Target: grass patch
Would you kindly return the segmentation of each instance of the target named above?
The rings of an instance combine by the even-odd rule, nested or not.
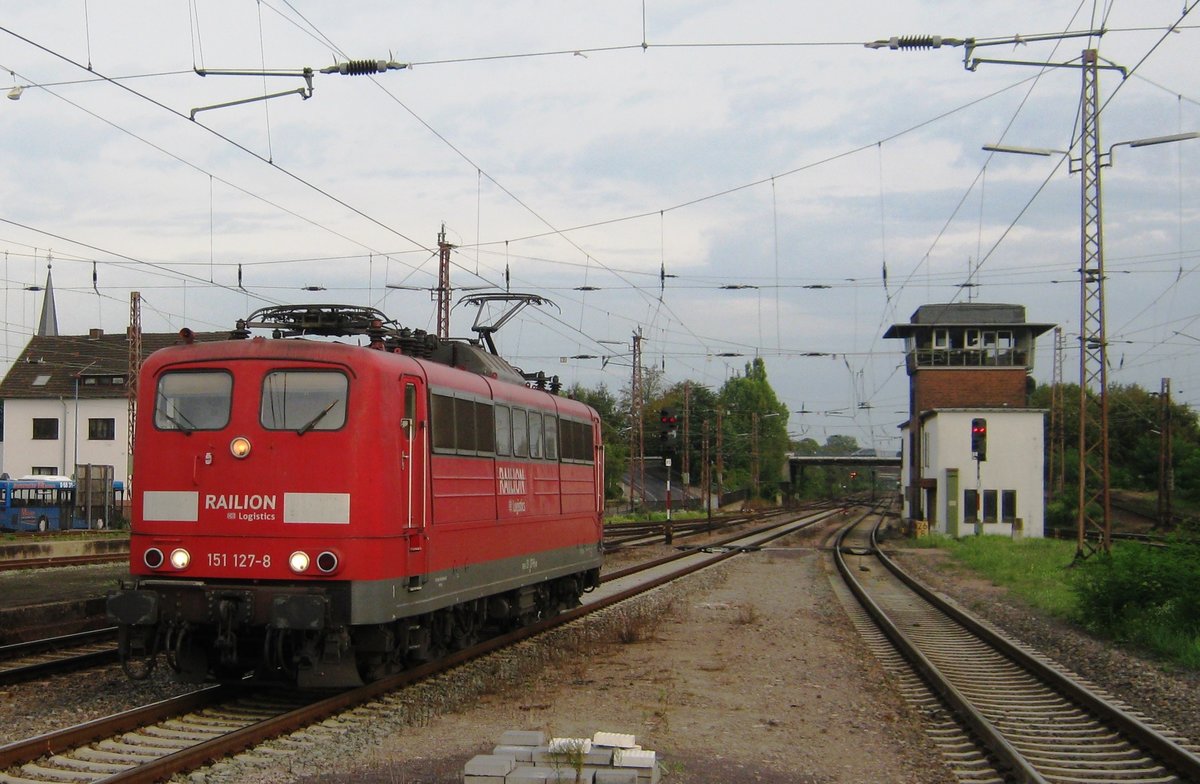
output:
[[[971,536],[956,540],[941,536],[930,536],[918,541],[918,546],[946,549],[956,561],[997,585],[1003,586],[1037,609],[1062,618],[1071,617],[1076,607],[1076,599],[1071,587],[1072,579],[1069,568],[1074,558],[1074,542],[1037,538],[1018,540],[996,536]]]
[[[1166,548],[1150,548],[1137,543],[1116,542],[1111,556],[1094,556],[1074,566],[1075,542],[1047,539],[1012,540],[1006,537],[971,536],[958,540],[932,535],[914,545],[948,550],[954,561],[1009,591],[1042,612],[1077,623],[1099,636],[1136,647],[1184,668],[1200,669],[1200,551],[1200,544],[1179,538]]]
[[[657,511],[632,514],[606,514],[604,520],[606,524],[638,523],[655,522],[666,522],[666,511]],[[673,510],[671,516],[672,522],[683,520],[705,519],[707,515],[706,511],[689,510]]]

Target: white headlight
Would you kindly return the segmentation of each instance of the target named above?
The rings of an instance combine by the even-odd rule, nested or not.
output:
[[[233,439],[230,444],[230,451],[233,456],[240,459],[245,458],[250,453],[251,447],[250,441],[246,437],[238,436]]]
[[[190,554],[185,549],[177,548],[170,553],[170,562],[173,567],[178,570],[184,570],[190,563]]]
[[[310,558],[304,551],[296,551],[289,558],[289,565],[292,571],[299,574],[308,570],[310,563]]]

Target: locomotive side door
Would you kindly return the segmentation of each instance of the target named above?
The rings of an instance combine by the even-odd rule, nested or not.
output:
[[[401,480],[399,507],[407,540],[410,581],[410,590],[420,590],[428,562],[427,508],[426,489],[428,485],[428,422],[423,381],[418,377],[406,375],[400,378],[403,404],[401,423],[401,452],[400,456]]]

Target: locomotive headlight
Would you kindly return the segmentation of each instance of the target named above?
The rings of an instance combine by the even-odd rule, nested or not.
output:
[[[189,566],[191,557],[189,552],[182,548],[177,548],[170,553],[170,562],[173,567],[178,570],[183,570]]]
[[[154,569],[161,567],[164,561],[164,554],[160,549],[153,547],[146,550],[143,556],[143,560],[147,567]]]
[[[293,572],[300,574],[308,570],[310,563],[310,558],[304,551],[296,551],[289,558],[289,566]]]
[[[337,570],[339,564],[339,560],[336,554],[330,551],[324,551],[317,556],[317,567],[322,573],[329,574]]]
[[[250,442],[246,437],[238,436],[233,439],[230,444],[230,451],[235,458],[241,459],[247,457],[251,450],[251,446]]]

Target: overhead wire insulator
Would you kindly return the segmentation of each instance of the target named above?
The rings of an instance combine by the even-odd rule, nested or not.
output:
[[[321,69],[321,73],[347,75],[367,75],[385,72],[389,70],[399,70],[409,68],[408,64],[400,63],[389,60],[352,60],[343,63],[339,63]]]
[[[944,45],[951,46],[959,46],[964,42],[960,39],[947,38],[937,35],[917,35],[913,36],[893,36],[888,39],[882,39],[864,44],[865,47],[875,49],[887,48],[893,50],[932,49],[940,48]]]

